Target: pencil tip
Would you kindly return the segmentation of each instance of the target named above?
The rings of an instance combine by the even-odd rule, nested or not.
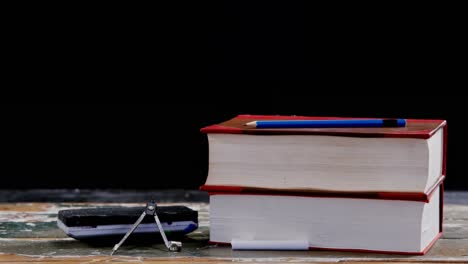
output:
[[[251,121],[253,122],[249,122],[245,124],[247,126],[256,127],[256,121]]]

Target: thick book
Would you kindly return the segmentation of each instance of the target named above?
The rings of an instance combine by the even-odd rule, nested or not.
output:
[[[428,200],[428,196],[443,180],[445,176],[447,127],[445,120],[406,119],[406,127],[350,128],[289,128],[261,129],[245,126],[247,122],[265,120],[301,120],[352,119],[333,117],[276,116],[240,115],[228,121],[202,128],[201,132],[206,133],[209,141],[209,167],[208,176],[204,188],[245,191],[267,192],[272,190],[282,192],[331,193],[348,195],[355,192],[357,196],[382,197],[410,200]]]
[[[224,187],[219,190],[210,189],[210,243],[227,244],[244,249],[301,249],[305,247],[312,250],[328,250],[422,255],[426,253],[442,235],[443,205],[443,184],[439,183],[428,195],[428,201],[421,201],[398,199],[336,196],[316,194],[266,192],[260,193],[252,191],[237,192],[232,188],[228,193]]]

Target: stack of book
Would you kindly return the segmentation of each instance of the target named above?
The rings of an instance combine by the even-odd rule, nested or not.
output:
[[[285,128],[258,128],[245,125],[251,121],[266,120],[324,120],[331,119],[354,120],[350,118],[241,115],[222,123],[202,128],[202,132],[207,134],[209,142],[209,173],[205,184],[200,188],[210,193],[210,242],[231,244],[234,249],[325,249],[349,251],[364,251],[409,254],[425,254],[442,234],[443,188],[446,158],[446,120],[421,120],[407,119],[405,127]]]

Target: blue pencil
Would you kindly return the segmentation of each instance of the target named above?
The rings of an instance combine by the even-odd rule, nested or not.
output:
[[[405,119],[350,119],[348,120],[275,120],[253,121],[246,124],[248,126],[258,128],[351,128],[374,127],[403,127],[407,124]]]

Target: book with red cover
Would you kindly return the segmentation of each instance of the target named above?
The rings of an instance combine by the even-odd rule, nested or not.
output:
[[[360,118],[323,117],[289,116],[242,115],[240,115],[232,119],[222,123],[205,127],[201,129],[201,133],[214,134],[235,134],[258,135],[318,135],[348,137],[371,138],[404,138],[427,139],[431,138],[439,129],[443,129],[443,137],[442,150],[443,148],[441,175],[434,184],[423,193],[419,192],[398,192],[392,191],[388,192],[384,191],[373,192],[351,191],[337,191],[308,189],[304,190],[298,189],[281,189],[261,188],[248,186],[228,185],[204,185],[199,189],[207,191],[211,195],[249,195],[294,196],[328,198],[342,198],[388,200],[416,201],[423,203],[429,203],[436,189],[440,192],[439,219],[439,233],[433,240],[424,250],[415,252],[400,252],[380,250],[352,249],[332,249],[335,250],[407,254],[425,254],[442,234],[443,204],[443,182],[446,172],[446,156],[447,128],[445,120],[434,120],[406,119],[407,123],[405,127],[359,128],[320,128],[286,129],[282,128],[274,129],[258,129],[246,126],[245,124],[252,121],[267,120],[315,120],[338,119],[362,119]],[[315,246],[310,249],[317,249]]]
[[[399,198],[377,197],[368,197],[356,195],[352,196],[345,195],[323,194],[309,194],[289,192],[289,193],[271,191],[269,192],[259,192],[226,186],[219,186],[220,188],[213,186],[202,186],[201,189],[208,192],[210,196],[210,201],[213,201],[212,197],[221,196],[230,196],[234,195],[243,196],[278,196],[282,197],[286,196],[295,197],[322,198],[326,199],[329,198],[353,199],[374,200],[395,200],[410,201],[414,202],[416,200],[407,200]],[[317,246],[313,245],[309,246],[309,250],[328,250],[335,251],[358,252],[380,253],[389,254],[414,255],[422,255],[426,254],[443,234],[443,199],[444,189],[443,184],[441,181],[432,192],[428,194],[428,199],[418,201],[423,204],[428,204],[436,193],[438,193],[438,232],[422,250],[418,251],[385,250],[377,250],[361,248],[341,248]],[[211,233],[215,233],[211,228],[210,233],[210,244],[230,245],[230,242],[221,242],[213,239]],[[278,229],[285,228],[288,224],[286,221],[278,225]],[[255,218],[259,216],[255,214],[260,210],[252,210],[251,217]],[[231,202],[222,207],[224,207],[230,210]],[[217,226],[218,224],[214,220],[210,220],[213,225]],[[321,229],[319,225],[315,223],[311,225]],[[228,227],[222,229],[236,229],[233,227]],[[315,214],[321,214],[321,211],[316,211]],[[247,227],[241,231],[246,232]],[[288,237],[294,239],[293,235]],[[267,204],[267,208],[271,206]],[[277,211],[281,211],[279,207]],[[210,219],[212,213],[210,211]],[[264,220],[268,222],[272,220]],[[382,239],[386,239],[384,236]],[[274,233],[273,229],[271,232]]]
[[[282,128],[268,129],[257,129],[244,125],[250,121],[267,120],[297,120],[354,119],[337,117],[274,116],[252,115],[240,115],[230,120],[202,128],[200,132],[208,134],[210,151],[210,165],[206,187],[211,189],[234,188],[261,192],[271,190],[282,192],[293,191],[311,193],[343,193],[371,197],[387,197],[391,199],[418,200],[428,200],[428,194],[444,180],[446,170],[447,128],[445,120],[406,119],[406,127],[356,128],[316,128],[286,129]],[[350,182],[340,188],[328,188],[334,184],[330,182],[327,186],[314,182],[307,186],[310,180],[334,179],[341,182],[345,178],[349,179],[363,170],[368,170],[371,175],[367,175],[362,184],[358,181]],[[279,185],[255,184],[248,180],[264,172],[269,182],[295,180],[294,184],[289,185],[283,184]],[[220,134],[233,135],[225,145],[229,145],[229,149],[216,147],[227,137],[211,139]],[[388,179],[401,184],[392,186],[382,184],[366,187],[371,182],[389,183]],[[321,142],[307,145],[306,139],[300,136],[312,136]],[[244,164],[251,169],[253,165],[262,164],[252,169],[263,170],[250,173],[242,170]],[[287,155],[270,146],[284,144],[283,149],[287,149]],[[279,138],[270,136],[289,136],[288,143],[279,143]],[[401,149],[386,155],[387,150],[399,144]],[[283,175],[275,175],[275,169],[280,165]],[[238,164],[234,171],[226,171],[229,165]],[[373,164],[389,163],[384,166],[367,169],[374,165]],[[294,167],[307,168],[300,171],[289,171]],[[300,179],[293,178],[293,173],[299,178],[304,174],[311,175]],[[334,175],[326,174],[333,169],[338,172]],[[367,146],[371,142],[375,147],[370,151]],[[338,175],[341,171],[346,170],[347,175]],[[296,145],[285,145],[294,140]],[[430,167],[440,161],[439,167]],[[268,149],[265,153],[258,150],[263,148]],[[269,166],[268,161],[273,159],[274,163]],[[234,135],[246,135],[251,137],[239,137]],[[290,149],[299,146],[293,153]],[[297,167],[299,158],[303,159]],[[240,158],[253,153],[247,158]],[[381,179],[374,178],[381,174]],[[322,154],[327,151],[333,154]],[[323,167],[322,172],[316,169]],[[412,180],[415,186],[409,185]],[[315,157],[322,155],[320,160]],[[402,162],[387,162],[397,160]],[[251,146],[258,146],[255,150]],[[354,153],[359,149],[361,153]],[[398,172],[395,168],[402,168]],[[221,180],[219,176],[227,178]],[[294,162],[288,161],[295,158]],[[282,168],[287,168],[286,173]],[[353,189],[350,184],[355,184]],[[222,161],[218,160],[222,155]],[[241,179],[245,175],[246,179]]]
[[[342,136],[365,137],[384,137],[407,138],[417,138],[426,139],[431,137],[438,129],[442,128],[446,129],[446,120],[411,119],[406,119],[406,127],[400,127],[364,128],[317,128],[295,129],[284,128],[266,129],[257,129],[253,127],[246,126],[245,124],[252,121],[269,120],[342,120],[363,119],[361,118],[337,117],[303,116],[262,115],[238,115],[238,116],[222,123],[208,126],[201,129],[201,133],[215,133],[238,134],[271,135],[283,134],[286,135],[319,135]]]

